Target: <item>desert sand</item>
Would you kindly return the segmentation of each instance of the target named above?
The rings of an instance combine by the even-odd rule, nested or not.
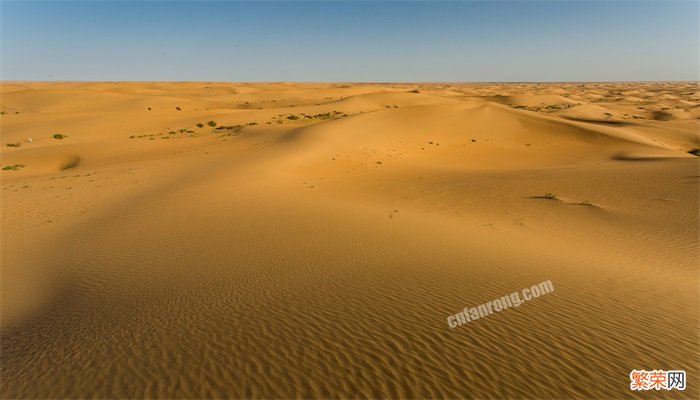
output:
[[[12,398],[639,398],[628,389],[631,369],[687,370],[687,390],[647,393],[657,398],[700,398],[698,187],[700,159],[689,152],[699,147],[700,93],[697,83],[417,84],[181,83],[3,82],[0,91],[2,142],[1,396]],[[549,279],[556,291],[518,307],[450,329],[448,315]]]

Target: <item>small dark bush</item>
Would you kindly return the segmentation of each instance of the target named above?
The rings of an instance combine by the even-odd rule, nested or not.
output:
[[[214,127],[218,124],[215,121],[211,120],[212,121],[208,121],[207,124],[207,125],[211,127]]]
[[[65,138],[67,138],[67,136],[66,135],[57,133],[58,134],[54,134],[53,137],[54,139],[61,140]]]

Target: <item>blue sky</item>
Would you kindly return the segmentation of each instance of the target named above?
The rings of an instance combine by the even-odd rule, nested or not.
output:
[[[698,80],[698,2],[694,1],[458,1],[430,2],[370,1],[354,2],[332,1],[212,1],[116,1],[51,1],[1,1],[1,78],[5,80],[177,80],[222,81],[600,81],[629,80]]]

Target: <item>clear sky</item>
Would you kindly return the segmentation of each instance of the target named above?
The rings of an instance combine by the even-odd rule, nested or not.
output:
[[[697,1],[442,1],[364,1],[360,2],[324,1],[257,1],[72,1],[1,1],[1,79],[6,80],[182,80],[215,81],[599,81],[630,80],[698,80],[698,21],[700,17]]]

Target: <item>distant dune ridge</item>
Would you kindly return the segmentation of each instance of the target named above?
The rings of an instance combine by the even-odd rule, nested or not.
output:
[[[687,370],[687,390],[648,393],[658,398],[699,398],[700,390],[698,205],[700,93],[697,83],[424,84],[168,83],[69,83],[2,82],[0,102],[2,137],[1,397],[7,398],[633,398],[628,375],[634,369]],[[548,280],[557,290],[509,310],[450,329],[447,316]]]

